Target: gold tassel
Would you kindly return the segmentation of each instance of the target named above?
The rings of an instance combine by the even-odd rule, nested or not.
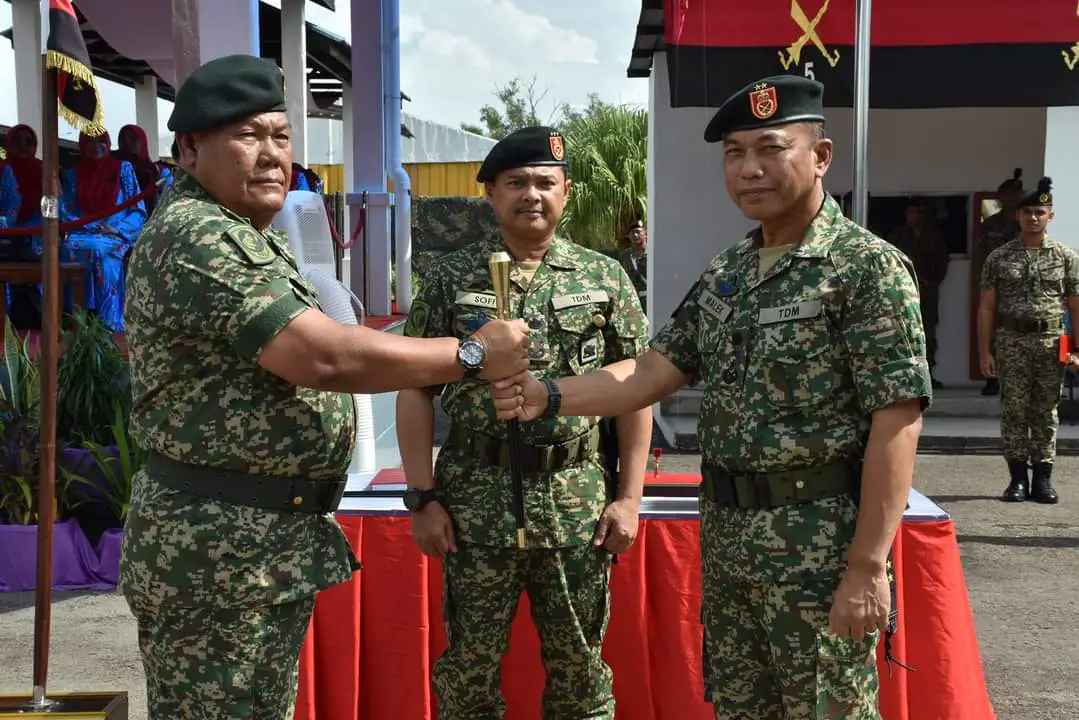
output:
[[[71,110],[58,100],[58,114],[71,126],[90,137],[97,137],[105,134],[107,130],[104,124],[104,113],[99,89],[96,83],[96,78],[91,69],[64,54],[48,49],[46,56],[46,67],[66,74],[90,87],[94,92],[96,100],[94,118],[86,118]]]

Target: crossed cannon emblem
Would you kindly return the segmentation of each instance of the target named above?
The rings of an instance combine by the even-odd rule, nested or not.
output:
[[[794,65],[801,64],[801,53],[806,44],[811,43],[818,49],[830,66],[835,67],[840,60],[840,52],[836,50],[830,52],[821,39],[817,31],[817,26],[826,13],[829,6],[830,0],[826,0],[812,19],[808,18],[797,0],[791,0],[791,17],[803,32],[801,36],[785,50],[778,51],[780,62],[784,70],[788,70]]]

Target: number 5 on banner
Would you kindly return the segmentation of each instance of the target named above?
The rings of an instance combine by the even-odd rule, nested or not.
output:
[[[814,63],[811,61],[807,61],[804,66],[804,74],[807,79],[815,80],[815,74],[813,70]]]

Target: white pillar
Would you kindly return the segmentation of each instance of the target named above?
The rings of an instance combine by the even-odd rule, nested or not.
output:
[[[342,186],[348,194],[355,186],[354,159],[353,150],[353,129],[352,90],[350,85],[346,83],[342,87],[342,148],[341,153],[343,168]],[[354,253],[352,247],[344,252],[343,261],[343,268],[349,268],[348,272],[343,272],[343,283],[351,289],[353,288],[352,276],[353,268],[352,257],[359,254],[358,250]],[[344,217],[344,227],[338,229],[343,241],[348,242],[353,231],[355,214],[350,206],[346,206]],[[363,291],[361,287],[356,289]]]
[[[157,77],[153,75],[145,75],[135,85],[135,104],[136,124],[145,131],[147,142],[147,147],[151,160],[157,161],[160,153],[158,107],[157,94],[158,90]]]
[[[353,192],[349,194],[350,217],[355,218],[366,196],[365,229],[358,238],[351,257],[351,290],[362,298],[367,313],[373,315],[389,315],[391,310],[390,208],[385,167],[384,105],[385,101],[382,38],[384,8],[381,0],[372,0],[364,4],[358,3],[351,16],[352,30],[351,65],[353,69],[351,98],[352,151],[347,160],[351,161],[353,177]]]
[[[198,0],[199,39],[200,59],[202,64],[214,59],[233,54],[261,55],[259,32],[259,0]]]
[[[13,46],[15,58],[16,92],[18,122],[32,127],[38,136],[38,150],[40,154],[42,142],[42,89],[43,85],[41,36],[42,30],[40,0],[12,0],[11,5],[13,29]]]
[[[291,126],[294,161],[306,167],[308,163],[307,130],[308,96],[306,77],[306,33],[305,0],[281,0],[281,28],[282,66],[285,76],[287,88],[288,115]]]
[[[1079,106],[1046,108],[1046,117],[1044,174],[1053,179],[1054,219],[1049,228],[1049,236],[1079,251],[1079,139],[1076,135],[1076,129],[1079,125]],[[1024,177],[1024,187],[1033,189],[1040,177]]]

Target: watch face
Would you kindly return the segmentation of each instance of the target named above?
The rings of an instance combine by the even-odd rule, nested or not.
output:
[[[485,354],[481,344],[474,342],[465,342],[460,346],[459,355],[463,364],[472,368],[479,367],[483,362]]]
[[[418,509],[420,492],[414,489],[407,489],[403,497],[405,508],[411,511],[415,511]]]

